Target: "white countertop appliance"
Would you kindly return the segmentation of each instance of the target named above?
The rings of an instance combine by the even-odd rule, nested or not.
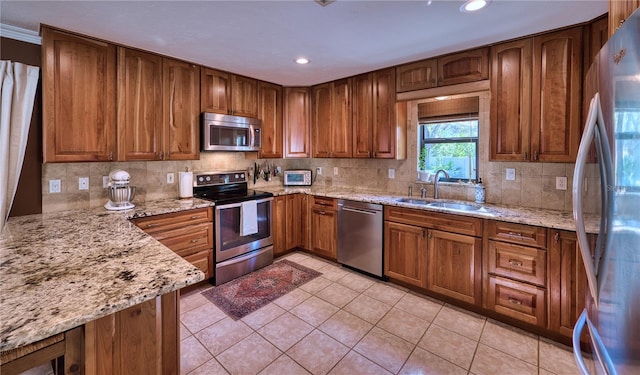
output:
[[[133,208],[136,206],[131,201],[134,197],[136,188],[129,185],[130,177],[129,173],[123,170],[112,170],[109,175],[109,183],[107,188],[109,200],[104,206],[107,210],[124,210]]]
[[[312,186],[312,174],[311,170],[285,170],[284,173],[283,182],[285,186]]]

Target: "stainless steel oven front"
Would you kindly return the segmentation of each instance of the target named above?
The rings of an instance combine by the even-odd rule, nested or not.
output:
[[[256,200],[257,212],[257,233],[243,236],[241,234],[241,217],[242,203],[222,204],[215,206],[214,226],[215,230],[215,260],[216,264],[215,277],[215,284],[219,285],[240,276],[267,265],[273,261],[273,243],[271,226],[272,218],[272,205],[273,197]]]

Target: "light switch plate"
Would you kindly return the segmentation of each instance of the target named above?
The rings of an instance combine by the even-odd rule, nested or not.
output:
[[[388,170],[388,178],[390,179],[394,179],[395,177],[395,169],[391,168],[389,169]]]
[[[103,188],[107,188],[109,183],[109,177],[107,176],[102,176],[102,184]]]
[[[49,193],[60,193],[61,191],[61,180],[57,179],[55,180],[49,180]]]
[[[567,190],[567,177],[556,177],[556,189],[559,190]]]
[[[321,167],[317,167],[316,170],[316,175],[322,175],[322,169]]]
[[[505,179],[508,181],[515,181],[516,178],[515,173],[515,169],[513,168],[506,168],[505,171]]]
[[[338,167],[334,167],[333,169],[333,173],[334,175],[338,175],[339,170]]]
[[[175,174],[171,172],[168,172],[166,178],[168,184],[173,184],[175,180]]]
[[[78,189],[81,190],[88,190],[89,188],[89,177],[79,177]]]

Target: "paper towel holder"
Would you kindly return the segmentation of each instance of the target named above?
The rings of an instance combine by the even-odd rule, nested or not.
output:
[[[179,199],[189,199],[193,198],[193,172],[189,172],[186,166],[184,172],[179,172]]]

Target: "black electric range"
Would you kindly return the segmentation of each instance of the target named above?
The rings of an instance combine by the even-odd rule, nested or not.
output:
[[[270,197],[274,197],[272,193],[257,190],[249,189],[246,180],[247,175],[245,171],[221,171],[219,172],[201,172],[194,174],[194,186],[193,191],[195,197],[215,202],[217,205],[238,203],[243,201],[256,200]]]

